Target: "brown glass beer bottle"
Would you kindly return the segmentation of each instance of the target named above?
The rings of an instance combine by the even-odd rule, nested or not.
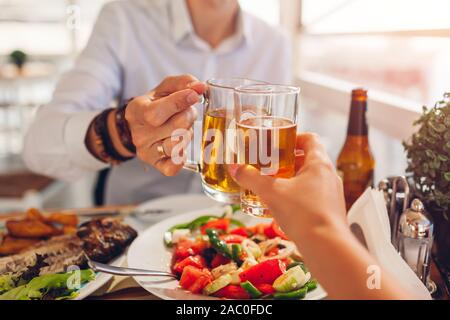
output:
[[[346,205],[348,211],[352,205],[365,190],[368,186],[373,186],[373,178],[375,161],[370,148],[368,136],[368,128],[366,119],[367,103],[367,91],[362,88],[352,89],[352,96],[348,126],[346,140],[337,160],[337,170],[343,180]]]

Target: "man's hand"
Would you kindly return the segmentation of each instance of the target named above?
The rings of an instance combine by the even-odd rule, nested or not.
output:
[[[153,91],[145,95],[134,98],[127,106],[125,116],[128,123],[132,136],[133,142],[136,147],[136,155],[143,161],[153,166],[162,173],[167,176],[173,176],[182,168],[183,164],[173,162],[170,157],[176,145],[178,151],[180,143],[183,150],[187,147],[192,137],[192,126],[197,116],[196,109],[192,106],[199,102],[199,94],[203,94],[206,90],[206,85],[190,75],[183,75],[165,78]],[[172,133],[178,129],[184,129],[189,130],[187,134],[182,136],[179,141],[172,141]],[[162,157],[160,151],[158,151],[158,146],[162,147],[166,157]]]

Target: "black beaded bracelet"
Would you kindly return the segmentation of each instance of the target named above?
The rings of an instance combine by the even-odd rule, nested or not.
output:
[[[136,148],[132,140],[132,136],[129,128],[128,123],[125,117],[125,111],[128,104],[132,99],[131,98],[128,102],[121,107],[119,107],[116,113],[115,117],[117,130],[119,134],[121,142],[126,149],[131,153],[135,154],[136,152]]]
[[[103,143],[104,147],[104,151],[108,157],[112,159],[114,163],[126,161],[131,159],[134,157],[125,157],[119,154],[116,150],[110,138],[108,129],[107,124],[107,120],[109,112],[113,111],[113,109],[106,109],[95,118],[93,123],[95,132],[101,139]]]

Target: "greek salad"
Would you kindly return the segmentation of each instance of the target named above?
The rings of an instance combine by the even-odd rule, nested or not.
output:
[[[165,245],[173,249],[171,268],[173,273],[177,275],[180,287],[193,293],[229,299],[303,299],[308,292],[316,288],[317,284],[304,264],[301,256],[293,242],[289,241],[275,221],[248,226],[233,218],[233,210],[231,206],[222,216],[205,215],[183,224],[175,225],[165,232],[164,239]]]

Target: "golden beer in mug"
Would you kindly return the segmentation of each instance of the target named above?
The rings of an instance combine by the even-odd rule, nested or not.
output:
[[[227,170],[227,165],[236,163],[237,158],[235,145],[234,124],[234,89],[239,86],[254,84],[264,84],[265,82],[239,78],[226,78],[222,79],[211,79],[207,81],[208,90],[204,97],[203,108],[204,106],[201,140],[200,144],[201,146],[199,163],[188,159],[185,168],[201,173],[202,182],[202,188],[205,194],[217,201],[225,203],[239,203],[240,199],[240,189]],[[231,134],[227,131],[231,128],[232,130]]]
[[[236,88],[236,115],[238,163],[254,166],[263,175],[267,175],[276,178],[292,178],[295,174],[295,153],[297,125],[297,110],[299,89],[291,86],[267,85],[253,85]],[[258,216],[271,216],[267,206],[250,190],[241,190],[241,204],[243,212]]]
[[[239,193],[240,188],[228,172],[226,163],[231,162],[236,163],[236,153],[231,148],[227,148],[225,139],[226,131],[230,121],[227,121],[226,113],[226,109],[218,109],[205,112],[203,120],[202,156],[201,163],[201,173],[203,182],[209,187],[221,192],[232,193]],[[210,139],[207,135],[208,132],[214,132],[214,139]],[[207,155],[207,150],[210,150]]]

